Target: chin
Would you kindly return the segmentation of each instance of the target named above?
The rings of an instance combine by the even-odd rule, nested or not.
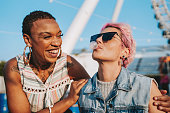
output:
[[[53,63],[57,61],[57,57],[55,58],[47,58],[46,61],[50,63]]]
[[[98,60],[96,59],[100,60],[101,58],[101,60],[106,56],[102,53],[93,52],[92,57],[94,60]]]
[[[92,58],[97,61],[113,61],[114,59],[114,57],[103,55],[92,55]]]
[[[103,59],[102,56],[98,55],[92,55],[93,60],[100,61]]]

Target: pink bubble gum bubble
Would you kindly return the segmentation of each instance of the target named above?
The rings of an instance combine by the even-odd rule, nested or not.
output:
[[[92,50],[97,48],[97,42],[93,41],[90,43],[90,47]]]

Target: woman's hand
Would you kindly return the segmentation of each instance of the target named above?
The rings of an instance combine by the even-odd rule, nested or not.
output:
[[[152,103],[154,104],[152,105],[157,106],[157,109],[165,112],[170,112],[170,96],[166,95],[164,95],[168,92],[165,90],[161,90],[161,94],[162,92],[163,96],[156,96],[152,99],[156,101]]]
[[[79,93],[82,87],[87,83],[88,79],[81,79],[77,81],[73,81],[71,85],[70,91],[68,97],[68,98],[72,100],[73,103],[76,103],[79,97]]]

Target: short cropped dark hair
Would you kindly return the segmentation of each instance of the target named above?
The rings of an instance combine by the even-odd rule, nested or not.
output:
[[[34,11],[32,12],[25,17],[22,24],[22,34],[26,34],[30,36],[31,36],[31,32],[30,32],[32,25],[33,27],[33,22],[34,22],[40,19],[54,19],[55,21],[55,19],[50,13],[42,11]]]

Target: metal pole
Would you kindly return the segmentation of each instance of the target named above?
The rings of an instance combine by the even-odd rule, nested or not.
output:
[[[117,22],[117,21],[121,8],[123,4],[124,0],[117,0],[116,6],[113,14],[111,22],[112,21],[113,22]]]
[[[63,39],[62,50],[68,54],[70,54],[74,48],[75,45],[84,28],[88,21],[96,6],[99,0],[85,0],[79,11],[76,16],[68,30],[66,34],[65,34]]]

